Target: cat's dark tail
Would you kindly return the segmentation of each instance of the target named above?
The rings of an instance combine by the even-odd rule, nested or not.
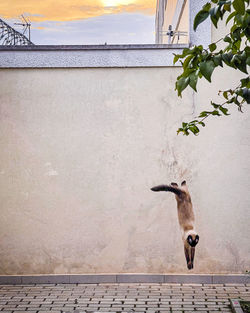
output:
[[[177,187],[166,185],[157,185],[159,186],[152,187],[151,190],[155,192],[163,191],[167,191],[175,193],[178,197],[179,196],[182,194],[182,191]]]

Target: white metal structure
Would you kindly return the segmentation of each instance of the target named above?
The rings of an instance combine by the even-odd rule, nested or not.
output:
[[[188,23],[188,9],[187,11],[188,1],[186,0],[157,0],[156,14],[155,25],[155,44],[169,43],[167,44],[175,43],[179,43],[180,37],[188,35],[187,25],[184,29],[179,29],[181,22],[185,19]],[[187,39],[181,42],[186,44],[189,40]]]

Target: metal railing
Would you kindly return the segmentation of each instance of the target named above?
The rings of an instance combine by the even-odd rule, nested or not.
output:
[[[0,45],[34,45],[25,35],[19,32],[13,28],[1,19],[0,20]]]
[[[168,44],[175,43],[177,43],[178,45],[181,36],[186,36],[184,37],[188,36],[188,32],[184,31],[173,31],[172,29],[172,25],[169,25],[169,27],[168,31],[159,31],[160,34],[161,32],[161,36],[168,36]],[[178,39],[176,40],[178,41],[174,42],[176,38]]]
[[[184,10],[188,2],[188,0],[177,0],[173,16],[168,17],[168,21],[164,21],[165,19],[166,12],[167,8],[167,6],[163,6],[163,0],[158,0],[157,2],[156,15],[156,43],[160,43],[165,42],[167,41],[163,39],[164,35],[168,37],[168,44],[179,43],[179,41],[182,36],[187,37],[188,37],[188,32],[186,31],[179,30],[183,16]],[[166,22],[170,24],[167,30],[165,29],[164,31],[164,23],[166,28]]]

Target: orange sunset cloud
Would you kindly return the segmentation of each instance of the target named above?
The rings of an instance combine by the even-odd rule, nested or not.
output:
[[[43,21],[70,21],[84,19],[98,16],[106,14],[113,14],[125,12],[130,13],[141,13],[151,15],[155,14],[156,0],[57,0],[59,1],[51,0],[1,0],[0,5],[0,16],[6,19],[15,18],[23,14],[30,16],[30,20],[38,22]]]

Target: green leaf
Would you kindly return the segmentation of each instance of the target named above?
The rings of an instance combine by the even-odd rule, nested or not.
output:
[[[180,132],[183,132],[184,133],[184,130],[181,128],[180,127],[177,131],[177,135],[179,135]],[[184,135],[185,134],[183,134],[183,135]]]
[[[243,91],[243,98],[248,102],[246,103],[250,104],[250,89],[248,88],[244,88]]]
[[[225,42],[231,43],[232,41],[232,39],[228,36],[227,36],[222,40]]]
[[[246,66],[246,62],[243,62],[239,63],[235,63],[236,67],[242,72],[248,74],[247,67]]]
[[[197,15],[196,14],[194,21],[193,28],[196,32],[196,30],[199,24],[206,20],[208,18],[209,14],[209,12],[205,10],[200,10],[202,11],[199,11]]]
[[[241,44],[241,40],[239,40],[233,43],[233,47],[236,51],[237,53],[240,49]]]
[[[198,75],[194,72],[192,73],[191,73],[189,77],[190,79],[189,84],[194,90],[195,91],[197,92],[196,85],[197,87]]]
[[[226,11],[231,12],[231,5],[229,3],[225,3],[227,4],[224,4],[223,9]]]
[[[200,113],[199,118],[207,117],[210,113],[211,112],[204,111]]]
[[[187,56],[187,55],[191,53],[191,50],[188,48],[184,48],[182,52],[182,54],[174,54],[174,64],[181,58],[183,58]]]
[[[245,5],[244,0],[234,0],[232,4],[234,8],[237,12],[238,13],[242,15],[246,14],[245,13]]]
[[[237,14],[235,17],[235,19],[238,25],[243,25],[244,21],[244,15]]]
[[[247,27],[244,31],[244,33],[249,41],[250,39],[250,27]]]
[[[232,97],[230,100],[229,99],[227,103],[235,103],[236,99],[236,97]]]
[[[209,48],[212,53],[215,49],[216,50],[217,47],[215,43],[213,43],[209,45]]]
[[[212,115],[217,116],[221,116],[218,110],[215,110],[211,112]]]
[[[233,54],[231,53],[224,53],[223,55],[222,53],[222,58],[225,63],[229,66],[232,66],[231,63],[230,63],[233,57]]]
[[[247,74],[248,74],[246,66],[246,60],[243,56],[241,59],[241,56],[236,54],[237,55],[234,55],[231,61],[231,65],[232,64],[241,71]]]
[[[245,87],[250,88],[250,78],[248,77],[240,80],[241,82],[242,87]]]
[[[250,65],[250,56],[249,56],[246,61],[246,63],[249,67]]]
[[[197,124],[203,125],[201,126],[205,127],[205,123],[201,121]]]
[[[202,78],[202,75],[199,69],[198,74],[199,78]]]
[[[228,111],[228,109],[223,107],[224,106],[220,106],[219,109],[224,115],[231,115],[227,113]]]
[[[211,76],[214,70],[215,66],[214,62],[210,60],[211,61],[203,61],[200,65],[200,70],[203,76],[210,82],[211,82]]]
[[[174,54],[174,58],[173,62],[174,64],[179,60],[180,56],[181,55],[178,55]]]
[[[233,11],[228,17],[226,21],[226,26],[228,23],[237,13],[236,11]]]
[[[188,77],[181,77],[181,78],[177,80],[176,84],[176,88],[178,92],[178,96],[181,96],[182,91],[186,88],[189,83],[190,78]]]
[[[183,68],[184,70],[188,67],[189,63],[194,56],[192,55],[188,55],[190,56],[187,56],[183,63]]]
[[[189,48],[185,48],[184,47],[183,52],[181,56],[182,58],[188,55],[191,51]]]
[[[221,54],[217,54],[219,55],[215,55],[213,58],[213,59],[215,66],[221,65],[219,66],[223,67],[222,58]]]
[[[211,105],[216,109],[220,107],[220,105],[216,104],[211,101]]]
[[[211,3],[206,3],[203,7],[204,12],[205,11],[209,11],[211,7]]]
[[[250,11],[249,13],[248,9],[244,17],[242,25],[244,28],[247,27],[248,27],[249,23],[250,16],[249,15]]]
[[[228,100],[228,95],[227,91],[224,91],[223,94],[224,98]]]
[[[241,27],[237,27],[232,33],[232,38],[235,40],[241,40]]]
[[[195,135],[198,135],[199,131],[199,128],[197,126],[193,125],[191,126],[189,126],[189,130]]]
[[[219,18],[217,15],[218,9],[218,7],[214,7],[210,10],[210,14],[211,20],[215,27],[217,28],[217,25]]]

